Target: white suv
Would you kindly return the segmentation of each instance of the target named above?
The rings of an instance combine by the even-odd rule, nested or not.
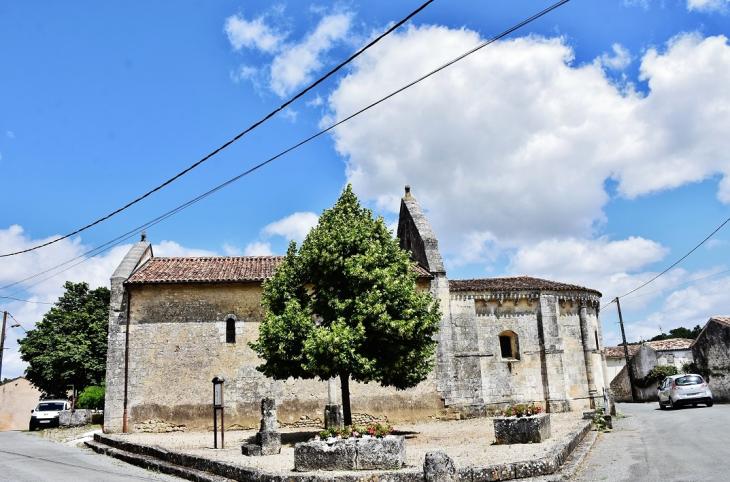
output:
[[[673,375],[668,377],[659,385],[658,390],[659,405],[661,409],[665,408],[665,403],[674,409],[686,405],[696,406],[700,403],[704,404],[708,407],[713,406],[713,395],[707,383],[702,376],[695,374],[684,374],[682,375]]]
[[[70,402],[66,400],[42,400],[33,411],[31,409],[31,417],[29,425],[29,431],[33,431],[37,428],[44,427],[59,426],[59,412],[63,410],[69,410],[71,406]]]

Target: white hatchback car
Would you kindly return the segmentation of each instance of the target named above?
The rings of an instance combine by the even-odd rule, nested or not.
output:
[[[35,409],[31,411],[31,417],[29,425],[29,431],[33,431],[37,428],[42,428],[55,426],[56,428],[59,424],[59,411],[68,410],[72,407],[68,400],[58,400],[44,400],[38,403]]]
[[[674,409],[679,408],[684,405],[689,405],[696,406],[701,403],[710,408],[713,404],[713,396],[708,384],[701,375],[693,374],[683,374],[681,375],[673,375],[665,378],[658,388],[659,405],[662,410],[667,405]]]

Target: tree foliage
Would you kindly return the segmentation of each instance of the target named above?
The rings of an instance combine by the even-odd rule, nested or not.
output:
[[[107,333],[110,297],[110,290],[104,286],[90,291],[88,284],[83,282],[79,283],[65,282],[65,292],[44,316],[34,329],[27,331],[25,338],[18,340],[22,360],[30,363],[25,372],[25,377],[47,396],[64,396],[68,385],[72,383],[79,392],[88,386],[100,385],[105,375],[107,348]]]
[[[317,226],[307,236],[300,249],[292,242],[283,261],[279,265],[273,278],[264,284],[262,303],[267,309],[257,342],[249,344],[265,362],[257,370],[276,379],[297,378],[326,380],[336,376],[341,378],[345,424],[351,423],[348,384],[350,378],[359,382],[374,382],[399,389],[412,387],[424,380],[433,367],[434,338],[441,315],[438,304],[429,293],[418,291],[412,261],[408,252],[402,250],[381,218],[373,219],[371,210],[362,208],[349,184],[333,208],[324,211]]]
[[[82,409],[91,409],[100,410],[104,408],[105,398],[105,387],[103,382],[101,386],[91,386],[87,387],[79,394],[78,403],[78,407]]]
[[[699,335],[702,329],[699,325],[696,325],[694,329],[691,330],[687,328],[680,327],[670,330],[669,334],[663,333],[652,338],[650,341],[658,341],[662,340],[675,338],[696,339]]]

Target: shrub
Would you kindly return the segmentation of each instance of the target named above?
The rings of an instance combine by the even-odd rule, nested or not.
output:
[[[542,413],[542,407],[532,404],[528,405],[518,404],[508,408],[503,412],[503,416],[506,417],[515,416],[519,418],[525,416],[527,417],[537,415]]]
[[[95,409],[99,410],[104,408],[105,398],[105,387],[102,383],[102,386],[90,386],[83,390],[79,396],[78,401],[78,407],[84,409]]]

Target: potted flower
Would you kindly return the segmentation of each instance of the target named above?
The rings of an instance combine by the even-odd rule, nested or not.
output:
[[[550,437],[550,415],[543,412],[542,407],[532,404],[518,404],[505,409],[502,417],[496,417],[494,420],[494,426],[496,442],[498,444],[530,443],[531,442],[538,443]]]

